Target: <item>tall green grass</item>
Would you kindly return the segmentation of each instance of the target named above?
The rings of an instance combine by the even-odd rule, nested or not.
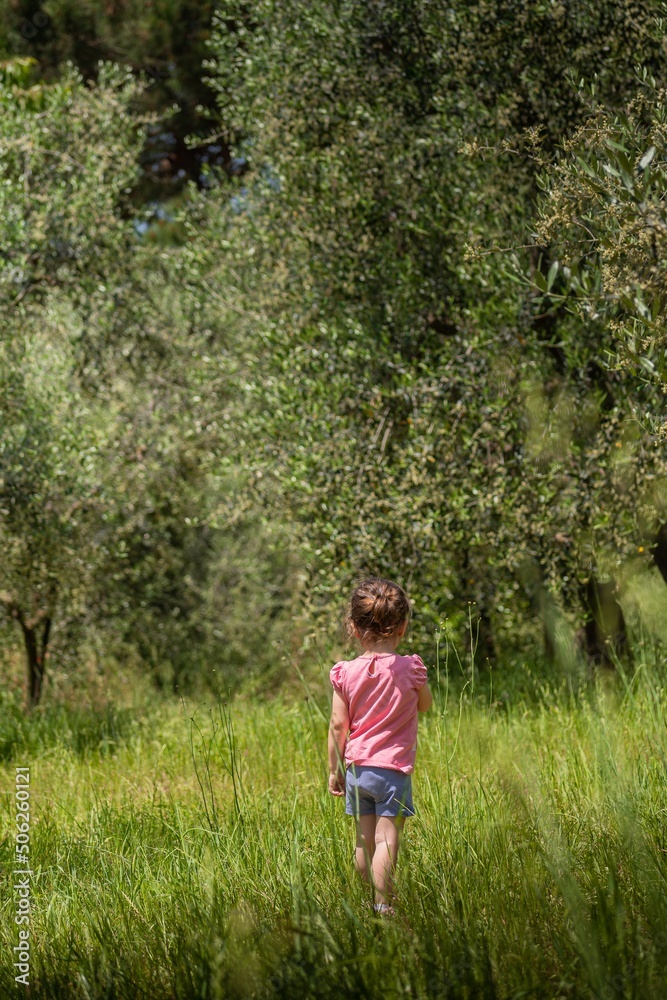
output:
[[[418,816],[408,822],[398,871],[399,913],[391,922],[375,917],[353,872],[353,836],[342,802],[327,795],[325,746],[328,706],[324,693],[268,702],[153,703],[138,717],[61,709],[25,724],[6,703],[0,723],[2,754],[2,882],[0,918],[0,997],[24,996],[25,988],[14,989],[11,947],[17,942],[11,886],[14,765],[31,765],[33,884],[31,998],[151,998],[532,997],[661,998],[667,996],[667,762],[666,700],[656,663],[640,667],[631,678],[581,684],[503,707],[490,689],[464,685],[448,691],[442,663],[435,707],[421,722],[414,792]]]

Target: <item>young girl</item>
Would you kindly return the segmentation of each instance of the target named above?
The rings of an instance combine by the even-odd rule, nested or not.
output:
[[[338,662],[329,672],[334,691],[328,741],[329,759],[329,791],[336,796],[346,795],[346,814],[356,817],[356,866],[363,879],[374,887],[376,913],[394,914],[388,900],[393,894],[393,874],[405,817],[414,815],[411,782],[416,752],[418,712],[426,712],[432,703],[425,666],[418,655],[398,655],[395,651],[406,630],[410,616],[410,605],[404,590],[394,582],[378,578],[369,578],[352,593],[346,621],[348,633],[360,642],[364,652],[354,660]]]

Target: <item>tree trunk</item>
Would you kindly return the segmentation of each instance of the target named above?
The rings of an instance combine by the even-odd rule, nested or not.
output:
[[[622,657],[627,651],[627,640],[626,627],[623,612],[618,600],[618,588],[615,581],[601,582],[592,575],[583,589],[582,597],[586,611],[586,621],[582,631],[584,651],[594,664],[610,668],[615,666],[615,659]]]
[[[4,606],[8,615],[20,625],[22,631],[26,656],[26,685],[27,705],[29,709],[37,705],[41,698],[45,668],[45,662],[50,635],[51,623],[51,618],[45,610],[41,610],[32,618],[26,619],[22,609],[10,593],[0,592],[0,604]]]
[[[663,579],[667,584],[667,524],[662,524],[656,535],[654,544],[650,551],[653,557],[654,563],[663,577]]]
[[[19,619],[22,628],[26,653],[27,685],[27,693],[28,707],[33,709],[39,702],[41,697],[45,670],[45,659],[50,635],[51,619],[47,618],[37,626]]]
[[[475,663],[478,669],[486,667],[489,662],[494,663],[496,653],[493,629],[489,609],[489,600],[478,567],[473,566],[468,552],[464,549],[459,571],[459,593],[463,599],[467,600],[470,610],[468,619],[465,623],[466,641],[466,656],[471,665]]]
[[[523,587],[533,613],[540,623],[542,628],[543,648],[547,662],[551,665],[555,665],[557,661],[557,650],[555,628],[557,617],[557,608],[553,597],[545,584],[542,571],[538,559],[526,559],[520,567],[518,577]]]

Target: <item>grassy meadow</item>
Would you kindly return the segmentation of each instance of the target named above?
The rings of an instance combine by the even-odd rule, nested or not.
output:
[[[434,708],[421,722],[414,790],[418,817],[408,822],[398,874],[400,901],[393,921],[374,917],[353,872],[353,834],[341,800],[327,795],[325,744],[328,707],[323,679],[272,699],[169,701],[147,693],[130,704],[45,704],[26,722],[15,695],[4,694],[0,722],[2,773],[2,897],[0,996],[26,995],[14,982],[11,952],[17,940],[12,889],[15,766],[30,766],[32,895],[30,998],[151,998],[530,997],[663,998],[667,987],[667,861],[666,702],[659,663],[651,662],[627,677],[590,680],[575,674],[556,691],[538,688],[530,698],[497,698],[488,683],[450,685],[442,667]]]

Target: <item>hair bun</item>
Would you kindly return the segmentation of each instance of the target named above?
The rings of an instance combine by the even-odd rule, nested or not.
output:
[[[364,642],[387,638],[395,633],[398,628],[410,618],[411,608],[405,591],[395,582],[381,578],[373,577],[366,580],[355,589],[350,600],[346,621],[349,636],[357,635]]]

